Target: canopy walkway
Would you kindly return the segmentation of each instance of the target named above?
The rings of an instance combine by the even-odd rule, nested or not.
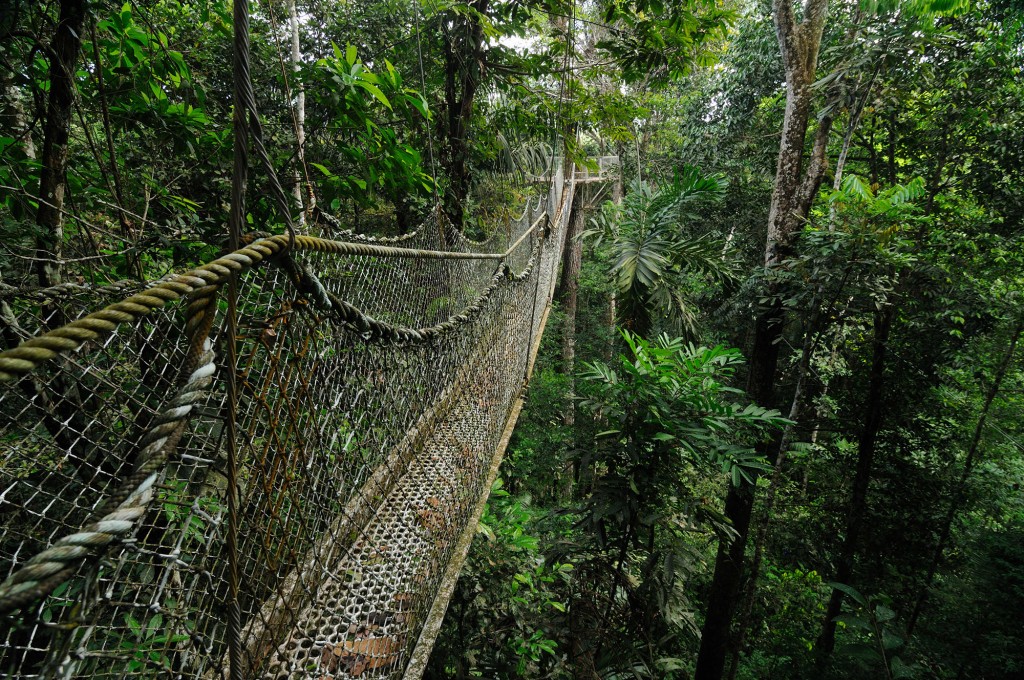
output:
[[[7,349],[0,358],[0,675],[22,678],[383,678],[420,676],[515,421],[551,303],[575,182],[574,174],[559,171],[483,244],[468,240],[435,217],[407,237],[377,240],[348,234],[343,241],[307,236],[252,236],[241,250],[133,292],[127,284],[96,289],[71,284],[27,294],[0,290],[0,324]],[[228,343],[230,317],[237,341]],[[228,281],[237,272],[237,297]]]

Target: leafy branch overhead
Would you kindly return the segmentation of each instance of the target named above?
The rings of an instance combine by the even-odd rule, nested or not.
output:
[[[310,163],[323,174],[336,209],[342,196],[356,199],[367,205],[372,204],[377,191],[386,191],[389,196],[406,190],[415,193],[432,191],[434,184],[424,165],[421,153],[411,141],[401,139],[391,118],[396,117],[407,123],[415,123],[417,117],[428,123],[432,118],[427,102],[419,91],[404,86],[401,75],[387,59],[383,60],[385,71],[376,74],[358,59],[356,46],[348,45],[344,51],[335,43],[332,56],[318,60],[313,70],[306,72],[307,90],[312,101],[321,105],[327,116],[323,123],[324,127],[339,143],[335,149],[358,174],[339,175],[323,164]],[[314,86],[325,80],[330,83],[330,87]]]

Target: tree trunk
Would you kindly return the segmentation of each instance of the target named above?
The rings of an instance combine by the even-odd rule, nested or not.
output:
[[[11,137],[19,143],[26,158],[31,161],[37,161],[36,149],[31,128],[32,117],[26,109],[22,92],[16,81],[15,72],[4,69],[0,77],[0,86],[3,97],[0,107],[0,135]],[[26,196],[21,192],[14,196],[11,207],[12,216],[21,220],[30,220],[34,211]],[[6,52],[0,52],[0,56],[7,57]]]
[[[726,655],[730,644],[730,626],[740,595],[740,584],[754,498],[754,484],[744,484],[737,486],[730,484],[726,497],[725,512],[736,535],[730,543],[722,540],[719,544],[694,680],[717,680],[723,676]],[[755,338],[747,389],[756,403],[768,407],[775,405],[774,379],[778,358],[778,341],[781,337],[782,310],[781,303],[777,302],[756,319]],[[759,444],[756,448],[759,455],[769,458],[778,450],[779,438],[774,436],[773,441]]]
[[[606,325],[609,335],[605,356],[605,360],[609,363],[613,360],[618,343],[617,338],[617,321],[618,313],[616,292],[613,287],[609,294],[608,315]],[[625,151],[625,143],[619,140],[616,144],[616,152],[619,158],[618,175],[612,187],[612,201],[617,205],[621,204],[624,196],[625,174],[623,158]]]
[[[61,282],[60,260],[62,253],[63,229],[63,213],[72,107],[75,93],[74,78],[81,45],[81,38],[86,10],[86,0],[61,0],[57,30],[52,44],[53,52],[49,69],[49,91],[41,161],[42,165],[39,194],[40,201],[36,219],[39,230],[36,240],[36,272],[39,285],[47,287]]]
[[[856,555],[867,507],[867,498],[876,448],[877,436],[881,426],[884,404],[885,365],[891,326],[896,313],[895,306],[889,305],[880,311],[876,311],[874,321],[873,355],[868,388],[864,426],[859,438],[856,471],[847,516],[847,524],[839,558],[835,581],[847,585],[851,584]],[[816,643],[819,668],[823,667],[834,648],[836,625],[835,618],[839,615],[844,597],[843,590],[833,589],[826,611],[822,632]]]
[[[299,210],[298,224],[302,226],[305,222],[305,214],[303,208],[302,175],[305,168],[305,157],[304,153],[305,135],[304,131],[305,119],[305,95],[301,83],[296,79],[294,85],[295,89],[293,110],[297,149],[296,166],[293,175],[294,180],[293,195]],[[299,73],[301,66],[300,31],[296,0],[288,0],[289,23],[291,36],[291,66],[293,73]]]
[[[13,138],[19,142],[26,157],[32,160],[36,159],[35,145],[30,130],[30,118],[25,108],[21,90],[15,80],[14,72],[5,71],[1,77],[0,84],[3,89],[3,100],[0,106],[0,132]]]
[[[564,424],[573,432],[572,428],[575,423],[576,408],[575,393],[575,355],[579,278],[582,260],[582,242],[579,237],[584,228],[583,190],[578,190],[574,195],[570,212],[563,255],[561,277],[559,284],[559,297],[564,318],[562,332],[562,370],[567,382],[567,398],[562,415]],[[580,462],[578,457],[572,457],[564,472],[566,482],[564,498],[571,499],[580,477]]]
[[[789,252],[795,234],[809,210],[827,165],[825,153],[832,119],[826,116],[819,123],[807,169],[803,168],[803,149],[810,116],[812,88],[829,0],[806,0],[802,19],[798,24],[790,0],[773,0],[773,15],[786,74],[787,96],[782,135],[770,210],[765,258],[765,268],[777,267]],[[720,541],[694,680],[719,680],[723,674],[733,615],[740,596],[740,582],[754,496],[754,485],[745,484],[740,486],[729,485],[724,510],[737,536],[731,543]],[[772,286],[765,292],[771,301],[757,317],[747,385],[750,397],[759,405],[770,408],[775,406],[775,379],[784,314],[776,289]],[[777,436],[774,441],[758,445],[758,452],[771,459],[779,444]]]
[[[447,142],[445,152],[442,156],[449,181],[449,186],[445,194],[445,212],[451,223],[460,229],[463,224],[465,207],[470,187],[468,132],[473,110],[475,96],[482,79],[485,48],[483,25],[477,20],[467,19],[463,21],[456,20],[454,27],[445,31],[444,57],[445,65],[445,99],[447,127]],[[472,9],[482,15],[487,13],[490,0],[474,0],[471,4]]]
[[[757,522],[754,543],[754,554],[751,562],[750,571],[737,622],[735,637],[731,642],[731,655],[728,679],[733,680],[738,670],[740,654],[749,624],[757,589],[757,583],[778,491],[783,481],[783,468],[786,450],[791,442],[793,432],[800,413],[804,395],[804,385],[810,370],[810,359],[813,354],[818,323],[820,316],[816,301],[811,303],[814,312],[805,332],[801,356],[797,369],[796,382],[787,419],[795,423],[785,427],[779,440],[778,448],[775,454],[775,463],[763,507]]]
[[[953,523],[962,507],[967,484],[976,461],[985,425],[991,406],[1001,387],[1002,383],[1014,356],[1016,346],[1024,329],[1024,320],[1018,320],[1012,333],[1011,338],[991,386],[986,394],[981,413],[976,424],[960,478],[952,496],[927,573],[916,600],[906,628],[906,638],[908,642],[912,636],[926,600],[949,539]]]
[[[582,242],[579,236],[582,232],[584,224],[582,192],[577,192],[573,199],[569,219],[562,264],[561,279],[559,285],[561,306],[564,316],[562,339],[562,362],[563,374],[568,378],[568,393],[570,397],[563,413],[563,420],[568,427],[575,423],[575,401],[571,398],[574,394],[576,323],[578,300],[579,277],[582,260]]]

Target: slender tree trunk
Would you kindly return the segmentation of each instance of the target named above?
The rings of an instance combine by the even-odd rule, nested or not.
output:
[[[575,365],[576,325],[578,302],[579,277],[582,261],[582,242],[579,236],[582,232],[584,224],[583,199],[583,191],[577,191],[573,198],[564,249],[561,276],[559,287],[561,307],[564,318],[562,333],[562,370],[567,382],[567,398],[562,415],[564,424],[573,432],[572,428],[575,423],[576,408],[575,393]],[[580,479],[580,462],[578,457],[572,457],[572,462],[566,466],[565,474],[566,482],[565,498],[572,498],[574,490]]]
[[[625,179],[625,142],[620,140],[616,142],[615,152],[619,162],[618,169],[617,178],[612,187],[612,201],[616,204],[620,204],[624,195]]]
[[[465,206],[470,187],[468,132],[473,111],[475,96],[481,82],[486,46],[483,26],[478,19],[457,20],[456,26],[446,32],[444,51],[445,67],[445,102],[447,114],[447,144],[443,158],[450,185],[445,194],[445,212],[452,223],[459,229],[463,225]],[[490,0],[474,0],[471,4],[472,9],[482,15],[487,13]]]
[[[848,123],[842,143],[839,155],[836,162],[833,181],[833,190],[838,191],[841,187],[845,166],[852,143],[854,134],[859,125],[864,109],[873,89],[874,83],[880,66],[876,66],[875,70],[872,74],[867,87],[862,96],[858,99],[854,109],[849,112]],[[835,213],[833,208],[832,216],[834,221]]]
[[[766,269],[778,266],[787,256],[798,228],[809,211],[827,165],[826,149],[832,118],[827,116],[819,122],[807,167],[803,168],[804,144],[808,128],[818,54],[829,0],[806,0],[802,20],[797,22],[790,0],[773,0],[773,16],[786,74],[787,96],[781,142],[770,210],[765,258]],[[737,535],[732,542],[719,545],[694,680],[720,680],[724,671],[732,620],[740,595],[740,583],[754,497],[754,485],[729,486],[724,510]],[[771,287],[765,294],[771,301],[757,317],[747,385],[750,397],[759,405],[770,408],[775,406],[775,379],[784,314],[778,291]],[[760,444],[757,451],[771,460],[780,443],[777,436],[774,441]]]
[[[32,160],[36,159],[35,145],[29,129],[30,118],[25,108],[21,90],[15,80],[14,73],[5,71],[1,77],[0,84],[3,89],[3,100],[0,106],[0,131],[12,137],[19,142],[26,157]]]
[[[577,192],[573,199],[564,249],[561,276],[559,287],[564,321],[562,339],[562,370],[568,381],[568,394],[572,398],[574,391],[575,353],[579,279],[582,261],[582,242],[579,236],[582,232],[584,223],[582,192]],[[570,398],[563,413],[564,424],[571,427],[575,421],[575,401]]]
[[[606,325],[608,329],[609,335],[605,359],[610,362],[614,357],[617,344],[617,319],[618,315],[617,302],[617,295],[613,287],[609,294],[608,316]],[[612,187],[612,201],[617,205],[621,204],[624,196],[625,173],[623,157],[625,150],[625,144],[621,141],[616,141],[616,152],[619,158],[618,175]]]
[[[892,186],[896,184],[896,145],[898,134],[896,127],[897,121],[896,109],[895,107],[890,110],[888,125],[887,148],[887,177],[889,185]]]
[[[135,225],[126,208],[127,204],[120,171],[118,166],[116,149],[110,116],[96,25],[94,20],[90,26],[92,41],[92,54],[95,64],[94,71],[101,108],[102,122],[108,160],[109,173],[108,184],[118,209],[118,217],[126,252],[127,269],[130,275],[140,282],[145,278],[138,245],[142,238],[145,224]],[[89,127],[85,120],[81,106],[77,106],[78,113],[86,137],[93,151],[97,166],[105,176],[108,172],[103,167],[102,160],[89,135]]]
[[[850,585],[867,508],[867,498],[876,448],[877,437],[881,427],[884,405],[885,368],[890,331],[896,312],[895,306],[890,305],[875,313],[874,322],[873,354],[867,395],[865,420],[858,444],[857,462],[852,491],[847,513],[847,524],[841,549],[835,578],[836,582]],[[841,611],[844,594],[841,590],[833,589],[826,611],[822,631],[816,643],[819,668],[823,667],[834,648],[836,625],[835,619]]]
[[[36,149],[31,130],[31,117],[26,109],[22,92],[16,81],[14,72],[4,69],[0,77],[3,99],[0,103],[0,135],[8,136],[20,142],[21,150],[29,161],[37,161]],[[11,209],[13,217],[24,220],[31,219],[33,208],[24,195],[17,195]],[[0,56],[8,57],[6,53],[0,51]]]
[[[296,203],[300,210],[298,224],[302,226],[305,222],[305,216],[302,186],[302,176],[305,166],[305,157],[304,153],[305,137],[304,127],[305,123],[305,93],[300,81],[296,78],[293,83],[294,91],[294,101],[293,110],[297,149],[296,166],[293,176],[294,180],[293,193]],[[300,28],[296,0],[288,0],[289,23],[291,36],[291,52],[290,56],[292,72],[298,74],[301,68]]]
[[[992,404],[1000,389],[1013,358],[1017,344],[1024,329],[1024,320],[1018,320],[1012,332],[1010,340],[993,381],[986,394],[980,414],[969,446],[962,473],[953,494],[924,580],[916,600],[906,628],[906,640],[912,637],[921,614],[950,537],[952,526],[963,505],[966,487],[976,462],[986,422]]]
[[[804,385],[809,372],[810,358],[813,353],[819,315],[816,302],[811,304],[815,311],[812,319],[806,328],[800,361],[797,368],[796,383],[787,418],[795,424],[784,427],[775,456],[775,463],[761,513],[758,518],[754,542],[754,554],[751,562],[749,575],[737,621],[735,637],[731,642],[731,654],[728,678],[734,680],[738,671],[739,658],[750,622],[764,550],[770,527],[778,491],[782,483],[785,454],[790,444],[794,428],[799,416],[804,395]]]
[[[13,73],[5,72],[1,81],[4,98],[3,105],[0,109],[0,133],[21,141],[23,153],[31,161],[36,161],[36,151],[29,127],[29,118],[25,110],[20,89],[14,82]],[[15,347],[28,333],[23,332],[11,307],[6,299],[1,299],[0,304],[0,326],[7,350]],[[12,213],[15,218],[25,219],[30,208],[22,196],[12,205]],[[0,270],[0,283],[3,283],[3,272]]]
[[[725,514],[729,519],[736,534],[732,542],[720,541],[718,549],[694,680],[717,680],[722,677],[730,639],[730,626],[739,597],[743,564],[754,498],[754,484],[735,486],[730,484],[725,501]],[[778,341],[781,337],[782,312],[781,303],[777,302],[756,319],[755,338],[748,382],[748,392],[757,404],[769,407],[775,405],[774,379],[778,358]],[[779,440],[776,436],[771,442],[759,444],[755,450],[767,459],[778,449]]]
[[[69,137],[75,90],[73,79],[79,56],[86,9],[84,0],[61,0],[57,29],[51,44],[49,71],[49,89],[43,139],[39,195],[40,199],[35,219],[39,228],[35,241],[36,251],[35,274],[39,285],[47,287],[61,282],[61,259],[63,240],[63,214]],[[84,459],[89,458],[91,446],[81,438],[75,438],[74,432],[84,432],[82,400],[75,384],[69,386],[58,376],[45,385],[28,374],[19,381],[19,387],[30,400],[39,407],[42,422],[58,444]],[[27,157],[34,160],[37,152],[29,131],[27,121],[17,88],[12,82],[7,91],[11,98],[9,105],[12,125],[23,135],[23,150]],[[6,301],[0,304],[0,326],[4,342],[8,348],[15,346],[29,333],[20,327],[17,318]],[[50,326],[60,325],[64,318],[58,307],[46,304],[42,313]],[[27,204],[21,203],[27,218],[30,213]]]
[[[39,285],[46,287],[60,283],[63,233],[63,215],[70,130],[75,89],[73,80],[81,46],[81,39],[86,11],[86,0],[61,0],[57,30],[52,44],[53,52],[49,69],[49,91],[41,161],[42,165],[39,194],[40,201],[36,219],[39,230],[36,240],[36,272]]]

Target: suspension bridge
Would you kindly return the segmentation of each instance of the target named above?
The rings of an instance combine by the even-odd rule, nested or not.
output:
[[[0,323],[6,348],[0,358],[0,671],[11,678],[419,678],[423,670],[518,414],[550,308],[576,181],[599,180],[611,165],[601,160],[598,172],[554,168],[513,215],[499,221],[486,243],[470,241],[445,223],[439,211],[410,236],[391,238],[251,235],[241,249],[195,269],[134,289],[131,284],[91,287],[69,284],[38,291],[0,291]]]

